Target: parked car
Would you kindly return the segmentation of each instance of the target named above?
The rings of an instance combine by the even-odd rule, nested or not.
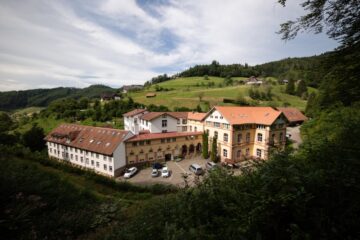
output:
[[[153,170],[152,168],[151,176],[153,177],[157,177],[159,175],[159,171],[158,170],[154,168]]]
[[[154,163],[152,167],[154,169],[156,169],[161,170],[163,167],[164,166],[160,163]]]
[[[192,164],[189,166],[189,170],[197,175],[202,175],[204,172],[201,166],[197,164]]]
[[[163,167],[161,173],[162,177],[165,177],[166,178],[170,176],[170,172],[168,168],[169,167]]]
[[[130,178],[135,175],[138,170],[136,167],[132,167],[130,168],[125,171],[124,178]]]
[[[219,166],[215,164],[217,163],[212,162],[207,162],[205,166],[207,170],[213,170],[217,168]]]

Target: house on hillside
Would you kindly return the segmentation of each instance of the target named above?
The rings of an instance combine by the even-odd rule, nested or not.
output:
[[[277,110],[281,111],[287,119],[290,126],[293,126],[301,124],[308,119],[299,109],[291,107],[278,107]]]
[[[259,85],[263,84],[263,81],[256,78],[257,77],[251,76],[246,82],[247,85]]]
[[[156,93],[147,93],[146,96],[146,98],[151,98],[156,97]]]
[[[119,95],[115,93],[105,93],[101,95],[101,102],[113,100],[121,100],[121,99],[120,95]]]

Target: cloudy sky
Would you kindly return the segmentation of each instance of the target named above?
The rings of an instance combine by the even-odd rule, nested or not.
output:
[[[303,13],[298,0],[292,0],[286,8],[279,5],[276,0],[128,0],[63,0],[59,1],[41,0],[1,0],[0,8],[0,91],[40,88],[48,88],[60,86],[83,87],[93,84],[104,84],[114,87],[119,87],[125,84],[141,84],[152,77],[164,73],[173,74],[196,64],[210,63],[214,59],[223,64],[242,63],[257,64],[294,56],[307,56],[321,53],[335,48],[338,44],[323,35],[303,34],[293,41],[283,42],[275,32],[279,30],[279,24],[287,20],[295,18]]]

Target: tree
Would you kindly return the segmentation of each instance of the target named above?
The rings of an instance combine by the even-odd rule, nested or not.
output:
[[[285,92],[288,94],[293,95],[294,95],[295,91],[295,85],[294,80],[290,79],[292,80],[289,80],[288,84],[287,84]]]
[[[207,159],[209,157],[208,144],[208,135],[207,131],[204,131],[203,134],[203,138],[202,143],[203,141],[202,155],[204,159]]]
[[[196,108],[197,113],[198,112],[202,112],[201,106],[198,104]]]
[[[87,109],[89,104],[89,99],[85,97],[84,97],[80,99],[79,102],[79,108],[82,109]]]
[[[281,34],[283,40],[289,40],[295,38],[299,32],[308,31],[313,31],[317,34],[322,32],[325,26],[327,29],[327,35],[331,38],[339,41],[343,47],[346,47],[354,45],[360,42],[360,30],[359,26],[360,20],[360,6],[359,2],[355,0],[351,1],[341,0],[307,0],[300,5],[308,12],[305,15],[300,17],[295,20],[291,20],[281,24],[279,34]],[[279,3],[285,6],[286,0],[278,0]]]
[[[29,147],[31,151],[40,151],[45,148],[45,143],[44,138],[45,136],[43,128],[42,128],[36,125],[38,124],[33,124],[31,128],[31,129],[24,133],[22,137],[23,144],[25,147]]]
[[[10,116],[4,112],[0,112],[0,133],[5,132],[11,130],[12,127],[14,123],[13,122]]]
[[[210,155],[211,161],[216,162],[218,162],[217,146],[217,138],[215,135],[212,140],[211,157]]]
[[[209,79],[208,75],[204,75],[203,79],[204,77],[204,80],[209,80]]]
[[[301,80],[298,85],[296,91],[296,95],[300,97],[302,97],[305,92],[307,92],[307,88],[306,84],[304,80]]]
[[[204,96],[204,92],[199,92],[198,94],[199,102],[201,102]]]

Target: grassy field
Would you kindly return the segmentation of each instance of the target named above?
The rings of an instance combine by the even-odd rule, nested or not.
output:
[[[217,77],[209,77],[209,80],[206,80],[202,77],[192,77],[188,78],[180,78],[161,83],[157,85],[171,90],[167,91],[156,92],[157,96],[152,98],[146,98],[146,94],[150,92],[155,92],[155,85],[143,91],[130,93],[129,95],[137,102],[142,103],[147,105],[151,104],[168,106],[171,110],[175,107],[182,107],[195,108],[199,103],[202,107],[205,101],[209,102],[210,106],[219,105],[224,105],[223,100],[225,98],[229,98],[236,99],[240,94],[246,99],[250,100],[249,94],[250,86],[244,85],[224,86],[224,79]],[[266,81],[271,82],[273,97],[272,101],[260,101],[256,103],[260,105],[282,106],[286,103],[299,109],[304,110],[307,102],[296,96],[289,95],[284,93],[285,87],[284,85],[277,85],[277,80],[269,76]],[[214,82],[216,86],[210,88],[206,86],[210,82]],[[247,79],[245,78],[232,78],[236,81]],[[203,94],[202,102],[199,101],[199,96]],[[314,89],[310,89],[310,91],[315,91]],[[218,85],[222,83],[222,87]]]

